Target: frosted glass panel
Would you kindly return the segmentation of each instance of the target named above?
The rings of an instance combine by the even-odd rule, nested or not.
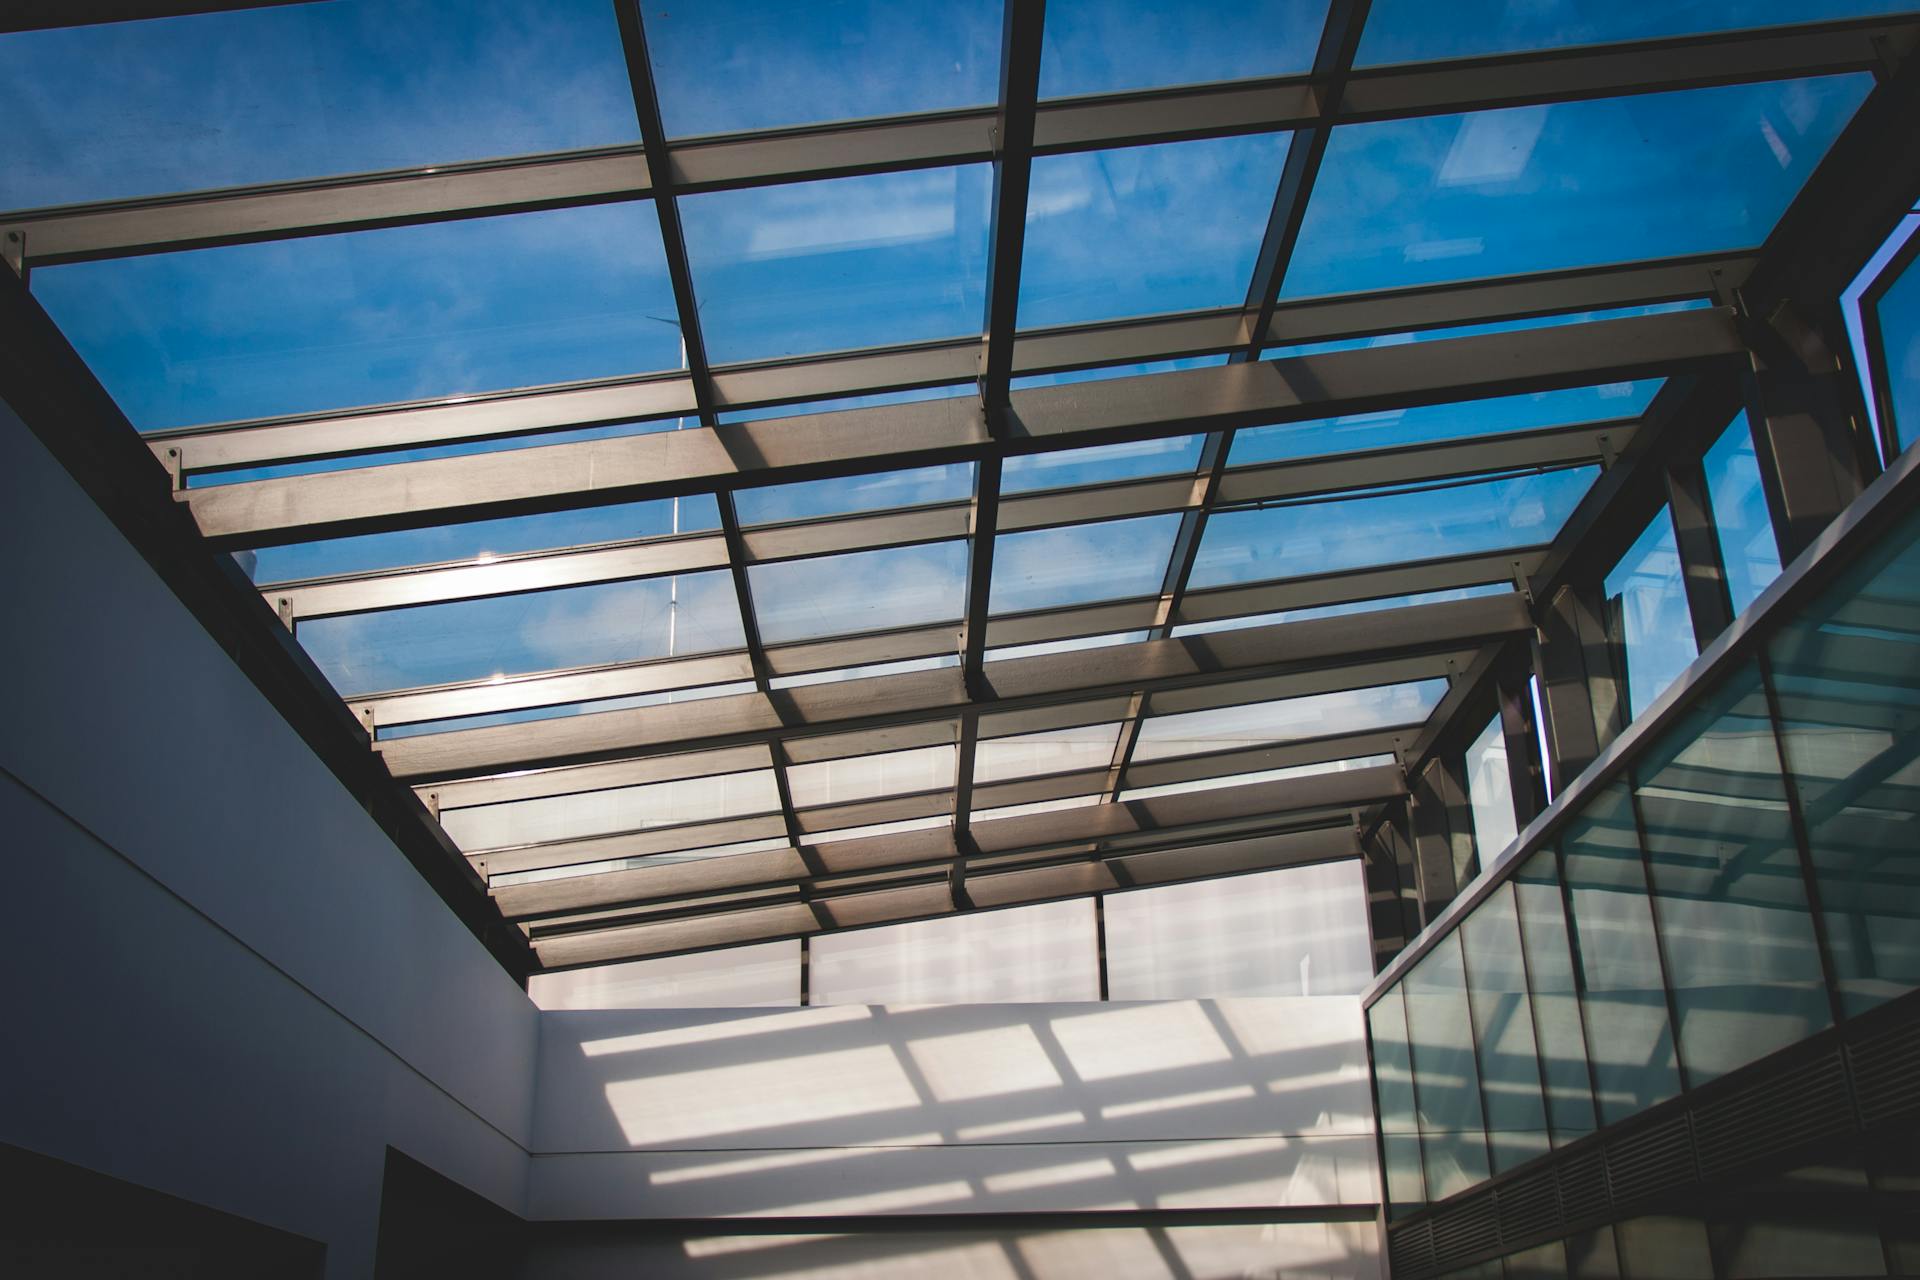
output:
[[[1373,975],[1365,886],[1359,861],[1344,861],[1107,895],[1104,902],[1109,995],[1114,1000],[1357,994]]]
[[[956,749],[948,744],[934,747],[882,753],[790,766],[787,772],[793,803],[799,808],[950,788],[954,780]]]
[[[798,1006],[800,1002],[800,941],[788,940],[681,956],[631,962],[552,974],[535,974],[529,978],[528,995],[541,1010]]]
[[[811,1001],[815,1004],[879,1004],[1098,1001],[1099,993],[1093,903],[1082,899],[814,937],[811,943]]]
[[[1120,727],[1119,723],[1107,723],[983,740],[978,745],[973,779],[977,784],[1078,770],[1105,768],[1111,763]]]
[[[465,852],[776,812],[780,806],[771,770],[745,772],[448,810],[440,815],[441,826]]]

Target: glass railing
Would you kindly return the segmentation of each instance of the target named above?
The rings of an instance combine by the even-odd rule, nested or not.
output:
[[[1366,997],[1386,1190],[1394,1218],[1444,1199],[1920,986],[1920,475],[1920,458],[1902,458],[1726,632],[1376,981]]]

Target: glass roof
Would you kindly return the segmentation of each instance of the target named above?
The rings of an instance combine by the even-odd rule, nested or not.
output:
[[[212,546],[234,556],[405,785],[415,786],[530,940],[604,938],[603,960],[634,958],[653,912],[698,924],[805,893],[871,925],[884,889],[940,898],[956,882],[1272,830],[1336,826],[1400,793],[1399,758],[1492,637],[1531,635],[1518,589],[1578,529],[1595,484],[1703,360],[1725,358],[1728,296],[1875,88],[1869,60],[1729,71],[1758,28],[1920,12],[1883,4],[1371,5],[1354,68],[1323,4],[1052,0],[1037,27],[989,2],[738,0],[621,12],[605,0],[342,0],[0,36],[0,93],[15,157],[0,178],[0,231],[20,233],[29,289],[110,394]],[[1546,87],[1571,45],[1600,50],[1577,98]],[[1353,73],[1357,108],[1306,88]],[[1639,335],[1616,360],[1600,334]]]

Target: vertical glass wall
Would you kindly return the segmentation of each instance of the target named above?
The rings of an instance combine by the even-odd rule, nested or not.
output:
[[[1745,611],[1782,569],[1777,544],[1765,498],[1759,464],[1748,419],[1743,410],[1702,457],[1714,528],[1718,541],[1732,608],[1736,615]]]
[[[1697,655],[1674,527],[1668,511],[1664,507],[1603,581],[1609,639],[1617,658],[1617,669],[1624,678],[1631,718],[1638,718]]]
[[[1472,817],[1475,841],[1481,865],[1486,867],[1518,835],[1518,829],[1506,743],[1500,716],[1496,715],[1468,748],[1465,755],[1465,778]]]
[[[1702,682],[1501,868],[1494,886],[1368,1007],[1394,1213],[1444,1198],[1793,1044],[1920,984],[1920,511],[1911,514],[1824,579],[1804,579],[1801,597],[1781,599]],[[1699,1223],[1650,1219],[1620,1228],[1621,1256],[1692,1258],[1703,1239]],[[1673,537],[1664,513],[1619,571],[1645,590],[1646,565]],[[1710,467],[1712,484],[1730,483],[1731,467]]]
[[[1882,382],[1876,389],[1884,419],[1883,428],[1897,451],[1902,451],[1920,439],[1920,267],[1920,253],[1911,242],[1888,286],[1867,305],[1878,342],[1876,377]]]

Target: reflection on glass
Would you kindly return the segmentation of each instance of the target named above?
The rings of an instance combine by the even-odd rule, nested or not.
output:
[[[1142,761],[1228,750],[1422,723],[1447,690],[1444,678],[1393,685],[1306,695],[1287,699],[1168,714],[1149,715],[1140,726],[1132,759]]]
[[[1882,365],[1887,388],[1891,422],[1886,425],[1900,451],[1920,440],[1920,270],[1910,260],[1902,275],[1876,303],[1875,314],[1880,333],[1881,349],[1872,356]]]
[[[1037,157],[1033,163],[1019,298],[1019,324],[1026,329],[1160,313],[1242,305],[1285,159],[1289,134],[1239,136]]]
[[[735,494],[736,511],[743,526],[967,500],[972,491],[972,464],[949,464],[912,470],[875,473],[742,490]]]
[[[270,584],[415,566],[486,560],[498,556],[664,536],[676,532],[707,531],[718,527],[717,507],[711,494],[695,494],[676,500],[666,499],[471,522],[262,548],[244,554],[243,565],[255,583]]]
[[[8,163],[0,172],[0,210],[272,182],[636,142],[637,126],[613,11],[597,0],[336,0],[230,12],[30,31],[0,36],[0,117],[10,121]]]
[[[1119,480],[1193,472],[1197,466],[1204,438],[1200,436],[1182,436],[1014,456],[1003,465],[1002,492],[1008,494],[1093,484]]]
[[[1603,584],[1608,635],[1627,687],[1631,719],[1640,716],[1698,655],[1675,534],[1668,510],[1664,506],[1606,577]]]
[[[1510,885],[1499,888],[1462,922],[1460,932],[1467,970],[1493,1173],[1502,1172],[1548,1151],[1550,1143],[1516,908]]]
[[[764,770],[653,783],[586,793],[544,797],[448,810],[439,815],[441,825],[464,853],[775,812],[780,808],[772,770]]]
[[[1404,987],[1427,1186],[1430,1197],[1437,1201],[1481,1182],[1489,1176],[1488,1150],[1459,938],[1458,932],[1446,934],[1406,975]]]
[[[1388,410],[1242,430],[1235,435],[1228,463],[1233,466],[1292,461],[1303,458],[1503,433],[1638,417],[1662,383],[1660,379],[1595,386]]]
[[[1079,899],[1026,907],[971,913],[925,921],[821,935],[811,940],[810,998],[814,1004],[897,1004],[1098,1001],[1099,985],[1093,900]]]
[[[785,404],[742,409],[722,409],[716,420],[724,424],[788,418],[854,409],[900,405],[975,395],[975,384],[968,383],[817,399]]]
[[[527,994],[541,1010],[672,1008],[739,1008],[796,1006],[800,1005],[801,943],[795,939],[562,972],[530,975]]]
[[[673,300],[654,210],[641,201],[408,226],[39,268],[32,275],[33,292],[139,430],[310,412],[673,369],[681,362],[675,330],[648,317],[673,312]]]
[[[1380,289],[1758,246],[1873,85],[1865,74],[1794,81],[1740,85],[1340,126],[1333,131],[1281,293],[1291,297]]]
[[[1150,1000],[1247,996],[1344,996],[1357,994],[1372,977],[1372,955],[1363,871],[1358,860],[1348,860],[1105,895],[1103,905],[1110,1000]]]
[[[1359,491],[1330,499],[1280,502],[1268,506],[1216,512],[1208,521],[1189,585],[1195,589],[1335,572],[1403,561],[1412,547],[1424,559],[1548,544],[1599,473],[1596,467],[1577,467],[1535,474],[1407,488]]]
[[[1671,302],[1634,305],[1579,312],[1558,312],[1544,315],[1380,334],[1372,336],[1318,341],[1262,349],[1262,359],[1271,359],[1412,344],[1463,337],[1503,334],[1589,323],[1602,320],[1640,317],[1709,308],[1714,304],[1706,297]]]
[[[339,694],[346,696],[542,671],[646,660],[740,648],[744,643],[737,602],[727,573],[714,572],[624,581],[301,621],[295,634]]]
[[[1362,66],[1476,56],[1599,43],[1618,42],[1911,11],[1912,6],[1899,0],[1695,0],[1672,4],[1608,4],[1587,0],[1516,4],[1508,0],[1457,0],[1440,9],[1414,0],[1374,0],[1355,64]]]
[[[1833,967],[1845,1011],[1857,1014],[1920,985],[1920,860],[1914,857],[1913,815],[1920,810],[1920,517],[1908,517],[1879,548],[1837,578],[1819,598],[1772,639],[1768,653],[1780,703],[1785,761],[1804,816]]]
[[[1636,792],[1679,1029],[1680,1058],[1694,1087],[1811,1034],[1830,1023],[1820,963],[1772,727],[1755,667],[1737,672],[1665,734],[1636,770]]]
[[[894,548],[750,566],[748,574],[762,640],[776,643],[959,620],[966,590],[967,549],[964,540]]]
[[[1564,1145],[1594,1130],[1595,1118],[1588,1064],[1558,870],[1551,849],[1535,853],[1517,872],[1513,882],[1548,1115],[1554,1146]]]
[[[1169,4],[1138,0],[1051,0],[1047,7],[1042,52],[1040,92],[1042,98],[1100,94],[1158,87],[1301,74],[1311,69],[1328,6],[1321,0],[1259,0],[1239,8],[1207,4]]]
[[[1002,23],[999,4],[984,0],[704,0],[699,4],[646,7],[643,16],[663,124],[673,138],[985,105],[995,101]]]
[[[1506,743],[1500,717],[1496,715],[1465,752],[1466,777],[1475,843],[1481,868],[1491,866],[1496,856],[1517,837],[1518,829]]]
[[[1742,613],[1782,570],[1762,483],[1757,456],[1745,412],[1741,412],[1704,455],[1703,466],[1708,487],[1710,506],[1734,613]]]
[[[1226,357],[1218,354],[1121,365],[1109,365],[1039,374],[1020,375],[1013,379],[1011,385],[1014,390],[1081,383],[1181,371],[1205,367],[1218,367],[1226,363]]]
[[[978,334],[985,306],[984,291],[991,178],[989,166],[972,165],[842,178],[685,196],[678,201],[710,358],[717,364]]]
[[[999,535],[995,544],[990,611],[997,615],[1106,600],[1158,595],[1162,588],[1181,519],[1176,513]]]
[[[1571,903],[1575,955],[1585,993],[1584,1005],[1593,1076],[1603,1124],[1623,1119],[1677,1094],[1680,1086],[1652,916],[1627,788],[1620,782],[1591,798],[1580,818],[1570,825],[1563,841],[1564,872]]]
[[[1400,1217],[1425,1205],[1426,1200],[1409,1043],[1401,985],[1395,984],[1368,1011],[1372,1050],[1373,1075],[1384,1154],[1389,1217]]]

